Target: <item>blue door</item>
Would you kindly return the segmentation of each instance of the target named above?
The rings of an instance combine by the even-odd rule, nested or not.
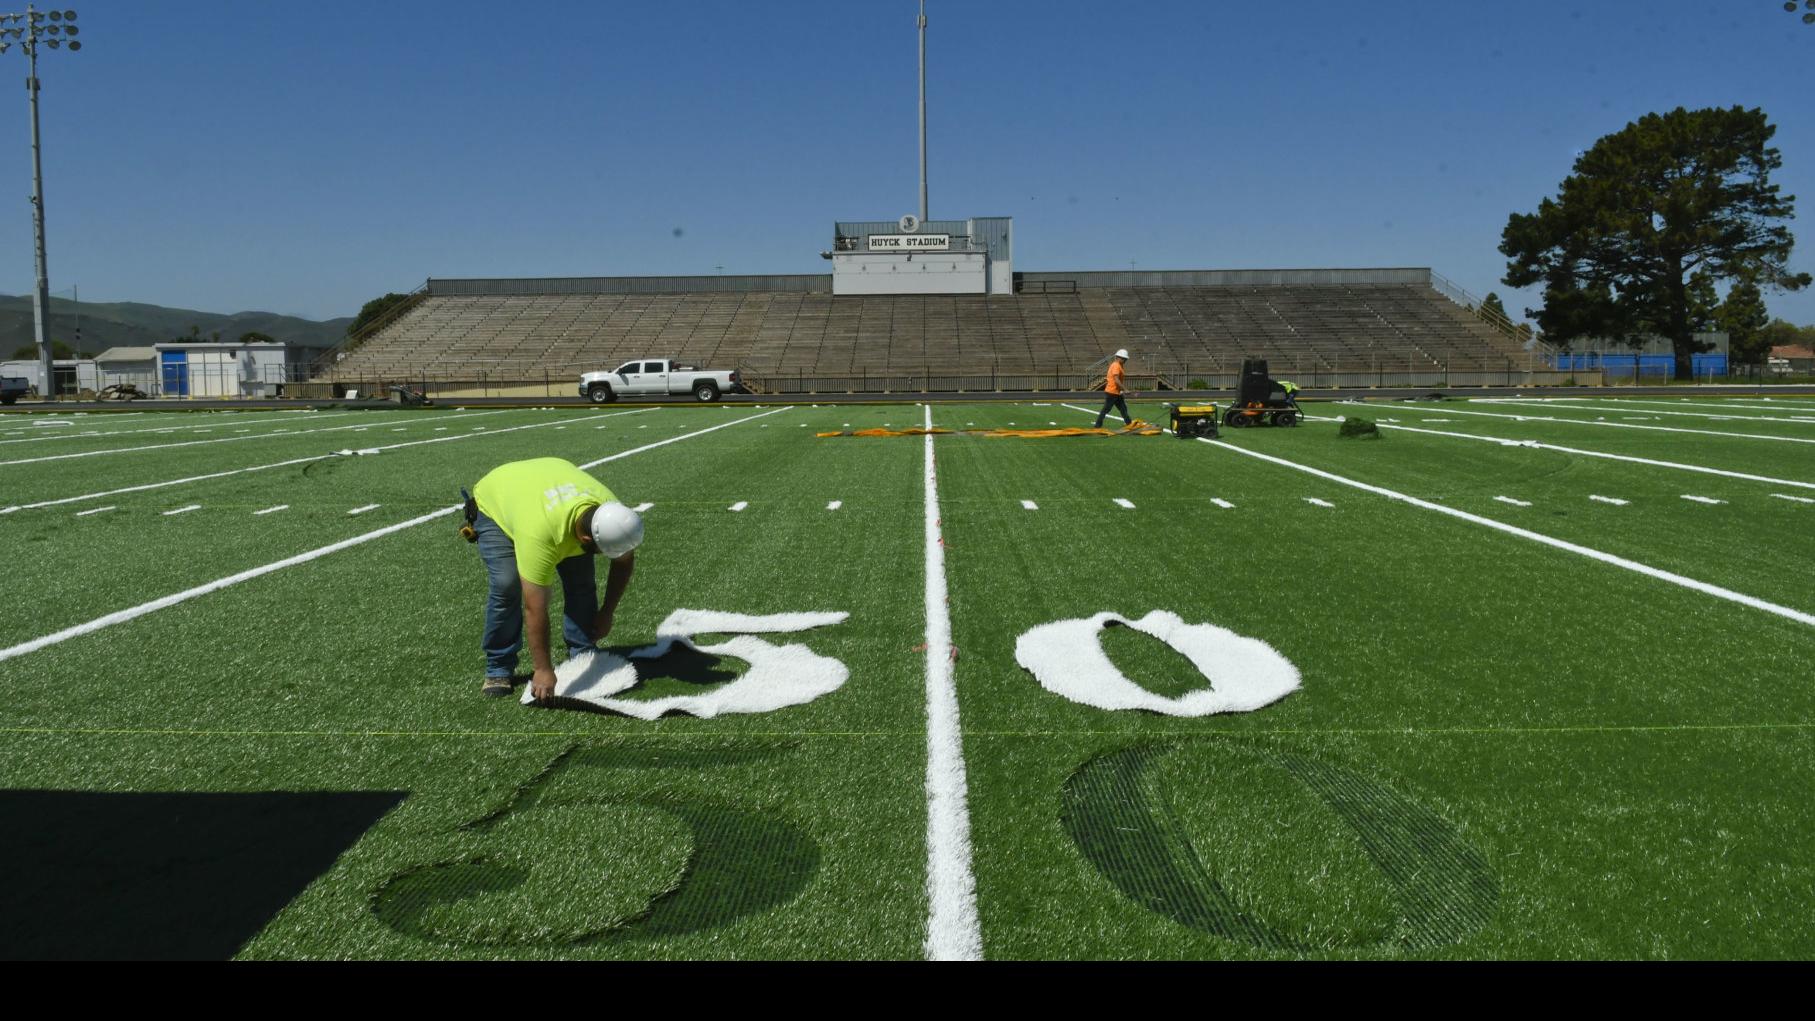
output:
[[[165,351],[161,353],[162,386],[163,394],[167,396],[188,396],[189,386],[186,351]]]

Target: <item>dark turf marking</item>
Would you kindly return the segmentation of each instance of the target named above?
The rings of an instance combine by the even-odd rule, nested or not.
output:
[[[1305,951],[1316,949],[1280,932],[1237,904],[1215,875],[1215,848],[1197,848],[1171,808],[1166,792],[1149,790],[1143,774],[1154,761],[1192,746],[1162,743],[1137,745],[1090,760],[1067,779],[1063,789],[1063,826],[1088,860],[1128,898],[1187,927],[1270,950]],[[1356,833],[1366,854],[1393,888],[1400,915],[1392,943],[1410,950],[1426,950],[1457,942],[1488,923],[1496,910],[1500,885],[1483,856],[1438,814],[1394,789],[1341,766],[1301,752],[1228,744],[1222,750],[1274,762],[1299,781]]]
[[[1147,767],[1171,749],[1162,745],[1139,745],[1089,761],[1064,784],[1062,820],[1066,830],[1087,858],[1130,900],[1192,929],[1270,949],[1299,949],[1290,939],[1241,909],[1207,868],[1169,808],[1151,805],[1141,781]]]
[[[569,746],[515,792],[504,805],[457,828],[468,832],[487,832],[506,816],[529,809],[552,810],[571,804],[638,804],[674,814],[691,828],[695,849],[679,887],[654,897],[645,913],[622,924],[577,938],[551,938],[542,945],[580,946],[669,937],[703,931],[779,906],[795,898],[811,880],[821,860],[818,845],[808,833],[777,810],[750,805],[677,800],[665,795],[642,795],[609,774],[648,770],[734,768],[792,753],[799,743],[736,741],[702,749],[697,743],[632,742],[594,747]],[[373,915],[398,932],[445,945],[450,940],[421,926],[418,919],[431,904],[519,886],[525,877],[514,869],[479,858],[415,867],[393,875],[372,893]],[[590,788],[597,793],[577,793],[572,786],[552,790],[556,780],[571,771],[604,773]]]
[[[1399,792],[1330,763],[1298,753],[1282,752],[1270,756],[1308,787],[1357,833],[1364,849],[1395,890],[1402,916],[1398,941],[1410,949],[1429,949],[1461,940],[1490,921],[1497,906],[1500,884],[1483,857],[1437,814]]]
[[[400,792],[111,793],[79,791],[2,790],[0,802],[0,843],[16,874],[0,890],[0,959],[228,959],[406,795]]]

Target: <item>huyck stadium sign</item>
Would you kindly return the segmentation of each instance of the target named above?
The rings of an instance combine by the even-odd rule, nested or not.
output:
[[[918,251],[946,251],[950,249],[951,234],[892,234],[876,235],[868,235],[868,247],[871,252]]]

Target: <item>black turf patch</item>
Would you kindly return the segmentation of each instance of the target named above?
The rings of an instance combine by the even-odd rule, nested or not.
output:
[[[396,792],[110,793],[80,791],[0,790],[0,846],[14,866],[16,878],[0,886],[0,959],[228,959],[406,795]]]

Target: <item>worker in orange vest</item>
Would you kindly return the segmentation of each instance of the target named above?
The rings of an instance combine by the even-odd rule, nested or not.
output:
[[[1124,367],[1129,355],[1126,349],[1120,349],[1115,353],[1114,358],[1108,369],[1105,390],[1105,401],[1096,422],[1096,428],[1101,428],[1104,420],[1111,407],[1115,407],[1120,413],[1127,425],[1132,425],[1132,420],[1125,399],[1128,394],[1125,387],[1124,378],[1125,372]]]

